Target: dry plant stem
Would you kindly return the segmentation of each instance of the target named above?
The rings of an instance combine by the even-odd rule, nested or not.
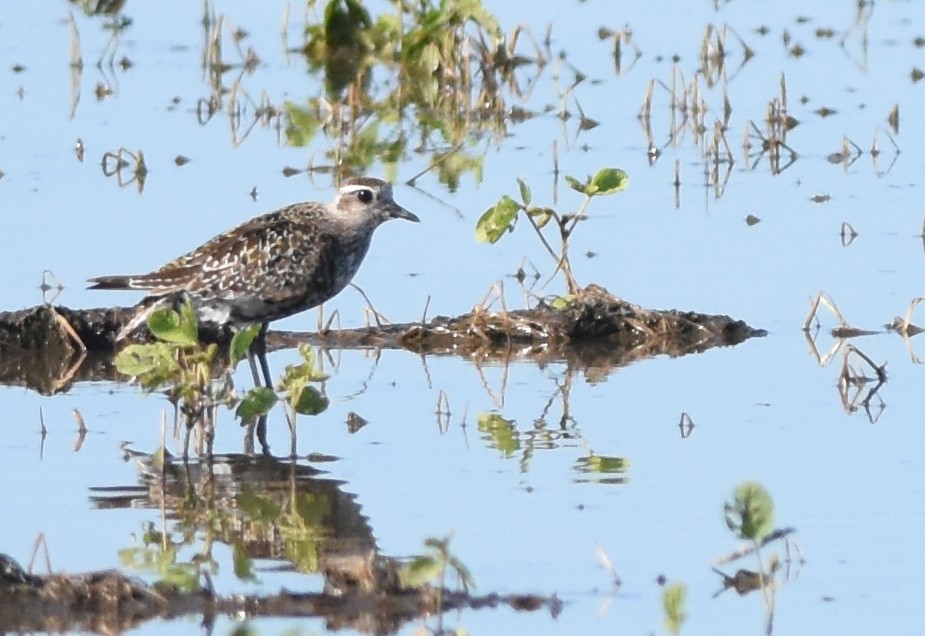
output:
[[[768,613],[769,619],[773,614],[774,606],[773,599],[773,595],[769,590],[769,578],[766,574],[764,568],[764,564],[760,550],[761,546],[759,540],[753,539],[754,552],[758,561],[758,573],[764,599],[765,603],[765,608]]]
[[[917,297],[911,301],[905,317],[904,321],[902,325],[902,330],[904,334],[908,332],[911,322],[915,307],[920,303],[925,300],[925,297]]]
[[[754,552],[753,547],[744,547],[720,558],[716,559],[715,565],[724,565],[745,557]],[[793,528],[782,528],[773,531],[762,539],[759,545],[762,547],[769,544],[774,541],[787,537],[795,531]]]
[[[367,309],[371,312],[378,328],[382,328],[383,324],[383,320],[387,324],[391,324],[391,321],[375,309],[371,302],[371,301],[363,289],[354,283],[350,282],[349,285],[354,289],[359,292],[367,304]]]
[[[167,415],[166,410],[162,410],[161,433],[161,457],[159,477],[159,483],[162,495],[160,497],[161,534],[161,549],[166,552],[169,534],[167,530],[167,498],[162,494],[167,492],[167,469],[168,463],[167,458],[168,454],[167,447]]]
[[[581,207],[575,215],[569,222],[568,227],[564,228],[560,225],[560,230],[562,246],[561,251],[561,258],[558,267],[562,269],[566,277],[569,293],[576,296],[580,289],[573,275],[568,254],[568,240],[578,223],[585,215],[586,210],[591,200],[591,196],[587,195]]]
[[[832,299],[824,292],[820,292],[812,301],[810,311],[804,323],[803,331],[807,331],[811,328],[812,320],[816,317],[820,304],[827,307],[840,323],[843,328],[850,328],[850,324],[846,321]]]
[[[548,242],[536,222],[531,215],[527,214],[526,216],[540,240],[552,258],[558,260],[559,257]],[[560,219],[559,214],[553,211],[552,215],[557,224],[560,224]],[[925,233],[924,229],[922,233]]]
[[[43,549],[48,574],[50,575],[53,570],[50,559],[50,555],[47,542],[44,533],[39,533],[36,537],[33,547],[33,549],[27,569],[28,573],[32,573],[34,568],[36,558],[40,547]]]
[[[565,276],[569,295],[575,295],[581,290],[573,275],[568,254],[568,240],[579,221],[583,218],[592,197],[587,195],[580,208],[568,222],[563,224],[562,219],[557,213],[553,212],[553,216],[560,231],[561,253],[557,256],[548,243],[537,225],[530,215],[526,215],[549,252],[557,261],[557,266],[550,279],[561,270]]]
[[[550,252],[552,256],[557,262],[556,267],[544,286],[549,284],[560,270],[565,274],[569,294],[577,294],[579,289],[577,284],[573,277],[568,259],[566,239],[563,238],[563,254],[560,256],[556,255],[550,248]],[[536,226],[532,219],[528,216],[536,228]],[[538,227],[536,232],[540,233]],[[546,244],[545,238],[543,241]]]
[[[85,344],[71,324],[62,316],[54,306],[49,305],[50,308],[60,329],[66,336],[70,337],[84,357],[86,354],[87,348]]]
[[[290,405],[284,410],[288,427],[290,431],[290,459],[293,459],[297,458],[297,435],[296,420],[297,414],[294,408]]]
[[[73,448],[74,452],[79,452],[81,449],[86,437],[88,429],[87,429],[83,418],[78,409],[74,408],[73,411],[74,416],[78,424],[78,435]]]
[[[426,174],[431,171],[451,157],[464,147],[465,142],[460,142],[448,152],[433,161],[421,171],[413,176],[405,182],[406,185],[413,186],[416,184],[417,180]]]
[[[847,365],[847,358],[852,352],[866,362],[877,375],[878,380],[882,381],[886,380],[885,364],[880,366],[876,365],[872,359],[856,347],[854,345],[848,344],[845,353],[845,360]]]

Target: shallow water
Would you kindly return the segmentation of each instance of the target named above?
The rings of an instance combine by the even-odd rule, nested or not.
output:
[[[738,483],[752,478],[765,484],[776,502],[778,527],[793,527],[801,555],[776,597],[775,632],[918,633],[916,603],[925,589],[922,399],[923,370],[897,334],[879,333],[853,343],[889,374],[870,411],[845,409],[837,388],[844,346],[826,367],[814,360],[802,329],[811,296],[824,289],[854,326],[879,330],[922,292],[922,212],[916,195],[924,169],[921,84],[911,76],[925,61],[919,45],[925,9],[912,2],[877,3],[860,25],[855,2],[818,9],[801,4],[735,1],[715,10],[710,3],[621,6],[618,13],[594,3],[537,3],[526,17],[504,2],[485,2],[507,32],[523,21],[540,41],[551,22],[552,48],[589,77],[566,97],[571,120],[555,117],[575,73],[563,63],[549,63],[519,105],[543,114],[509,128],[502,144],[481,138],[468,151],[485,154],[480,179],[467,173],[453,193],[429,172],[412,188],[402,184],[428,166],[424,155],[371,170],[395,180],[397,200],[423,218],[420,225],[390,223],[381,229],[357,280],[384,314],[397,322],[418,321],[430,296],[429,315],[468,312],[501,278],[508,306],[522,306],[525,295],[511,276],[526,258],[548,279],[555,266],[525,225],[493,247],[475,243],[474,224],[482,212],[526,177],[538,202],[552,203],[553,143],[561,172],[581,177],[609,165],[630,174],[629,190],[593,202],[571,245],[576,276],[643,306],[730,314],[770,333],[739,346],[681,358],[656,358],[613,371],[429,357],[398,351],[336,353],[326,388],[332,406],[320,417],[299,419],[299,453],[332,455],[337,461],[309,462],[355,497],[383,555],[420,554],[426,537],[453,534],[452,549],[472,571],[480,592],[556,594],[565,604],[560,615],[483,609],[445,616],[446,624],[477,633],[665,633],[659,575],[688,586],[686,632],[764,633],[765,617],[761,595],[714,594],[723,583],[710,565],[740,544],[725,526],[722,506]],[[284,166],[303,167],[331,143],[319,136],[309,147],[289,147],[276,129],[259,127],[235,146],[226,114],[197,124],[195,102],[211,93],[202,69],[202,5],[130,3],[123,12],[133,20],[113,50],[133,63],[127,70],[95,65],[111,33],[66,2],[36,8],[0,1],[0,116],[0,217],[6,238],[0,264],[3,310],[41,303],[41,272],[50,268],[66,287],[56,302],[76,308],[134,302],[133,295],[84,291],[83,280],[95,275],[150,269],[244,219],[294,201],[330,197],[330,176],[283,178]],[[138,486],[138,469],[122,459],[121,442],[148,453],[159,447],[166,401],[125,384],[93,383],[48,397],[13,386],[0,390],[5,423],[0,430],[3,523],[0,550],[25,563],[42,532],[55,570],[75,572],[121,566],[120,551],[138,545],[146,523],[162,524],[156,508],[99,509],[90,502],[96,488]],[[671,144],[668,90],[655,89],[651,126],[662,157],[651,166],[638,114],[650,79],[671,84],[673,61],[688,83],[697,69],[706,25],[729,25],[756,54],[742,66],[742,48],[732,36],[726,62],[731,116],[728,135],[735,160],[721,196],[705,181],[704,160],[689,131]],[[246,4],[214,3],[214,11],[245,30],[261,62],[241,83],[255,100],[303,103],[323,90],[300,55],[287,54],[279,37],[285,3]],[[742,141],[749,120],[763,130],[768,102],[779,95],[784,74],[790,115],[801,122],[786,139],[800,157],[779,175],[770,173],[767,157],[745,161]],[[320,589],[321,576],[276,572],[279,560],[257,560],[257,583],[234,575],[230,547],[215,544],[213,581],[222,594]],[[101,155],[121,147],[143,151],[150,171],[142,193],[101,174]],[[610,43],[598,40],[598,28],[631,26],[640,59],[616,75]],[[73,10],[85,63],[73,116],[67,11]],[[502,446],[478,427],[479,414],[497,413],[516,424],[515,445]],[[363,325],[364,300],[348,289],[325,309],[338,310],[343,327]],[[578,469],[590,454],[628,459],[627,473],[600,477]],[[323,632],[322,621],[257,620],[260,633]],[[229,412],[220,420],[215,450],[240,453],[242,433]],[[283,454],[290,440],[279,409],[270,420],[271,448]],[[828,161],[847,136],[865,152],[848,166]],[[723,91],[702,84],[711,124],[722,112]],[[304,7],[292,5],[287,33],[291,47],[300,41]],[[318,319],[312,311],[275,324],[280,329],[311,330]],[[139,633],[187,633],[193,621],[143,625]],[[623,584],[615,588],[597,556],[596,545],[608,554]],[[820,349],[832,347],[835,319],[823,311]],[[567,210],[581,201],[560,182],[558,207]],[[354,435],[344,425],[350,410],[370,421]],[[298,361],[296,351],[272,354],[274,370]],[[75,408],[90,430],[77,452]],[[860,233],[847,248],[839,239],[843,220]],[[600,126],[578,132],[577,105]],[[93,88],[105,80],[115,93],[99,102]],[[695,423],[685,439],[677,426],[683,412]],[[901,113],[898,133],[886,121],[895,104]],[[450,415],[437,414],[441,391],[448,398]],[[79,137],[87,149],[82,163],[72,150]],[[223,618],[215,633],[230,633],[235,622]],[[558,280],[537,294],[562,293]],[[675,161],[682,181],[676,202]],[[153,581],[155,572],[126,570]],[[42,443],[40,412],[49,433]],[[201,537],[183,556],[203,548]]]

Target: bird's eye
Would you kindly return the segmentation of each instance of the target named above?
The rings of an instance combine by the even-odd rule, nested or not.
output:
[[[361,202],[365,204],[369,204],[373,200],[374,196],[372,190],[368,189],[362,189],[357,191],[356,196]]]

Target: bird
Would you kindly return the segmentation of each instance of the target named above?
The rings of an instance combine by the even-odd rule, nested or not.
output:
[[[116,337],[117,341],[123,340],[145,322],[152,310],[177,304],[180,299],[188,299],[200,320],[240,328],[260,323],[261,329],[254,343],[267,385],[271,385],[265,357],[265,336],[269,323],[315,307],[334,297],[350,283],[365,258],[375,229],[388,220],[397,219],[420,222],[418,217],[394,201],[391,183],[374,177],[356,177],[343,181],[330,203],[310,202],[296,203],[244,222],[147,274],[101,276],[89,279],[89,289],[112,290],[141,290],[148,293],[136,307],[136,312]],[[256,383],[256,370],[251,359]]]

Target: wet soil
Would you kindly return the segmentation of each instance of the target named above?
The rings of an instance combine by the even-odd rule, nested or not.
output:
[[[422,323],[389,324],[357,329],[331,330],[314,333],[270,332],[267,343],[271,350],[290,347],[307,342],[327,349],[405,349],[418,354],[449,355],[506,360],[530,359],[541,363],[564,360],[583,368],[612,369],[642,359],[660,355],[678,356],[702,352],[714,347],[735,345],[767,333],[725,315],[704,314],[690,311],[645,309],[616,297],[600,287],[591,285],[570,303],[559,309],[543,303],[529,309],[495,312],[479,309],[457,317],[438,316]],[[44,305],[0,314],[0,384],[26,386],[45,394],[57,393],[76,381],[113,380],[117,377],[110,358],[118,346],[116,336],[135,311],[129,307],[74,309],[61,306]],[[199,336],[205,341],[228,342],[233,334],[228,328],[203,323]],[[148,336],[144,333],[132,335],[132,340],[143,340]]]
[[[207,629],[219,615],[236,617],[319,617],[325,619],[328,629],[350,628],[367,633],[392,633],[409,621],[451,610],[489,608],[505,605],[518,610],[536,610],[547,607],[554,616],[559,610],[558,599],[531,595],[472,595],[463,591],[444,590],[427,586],[417,589],[366,589],[340,593],[297,593],[285,591],[269,596],[220,596],[208,588],[187,592],[165,586],[150,586],[112,569],[75,575],[61,573],[40,576],[28,573],[10,557],[0,554],[0,622],[1,632],[66,631],[78,630],[105,634],[120,633],[151,620],[196,615]]]

